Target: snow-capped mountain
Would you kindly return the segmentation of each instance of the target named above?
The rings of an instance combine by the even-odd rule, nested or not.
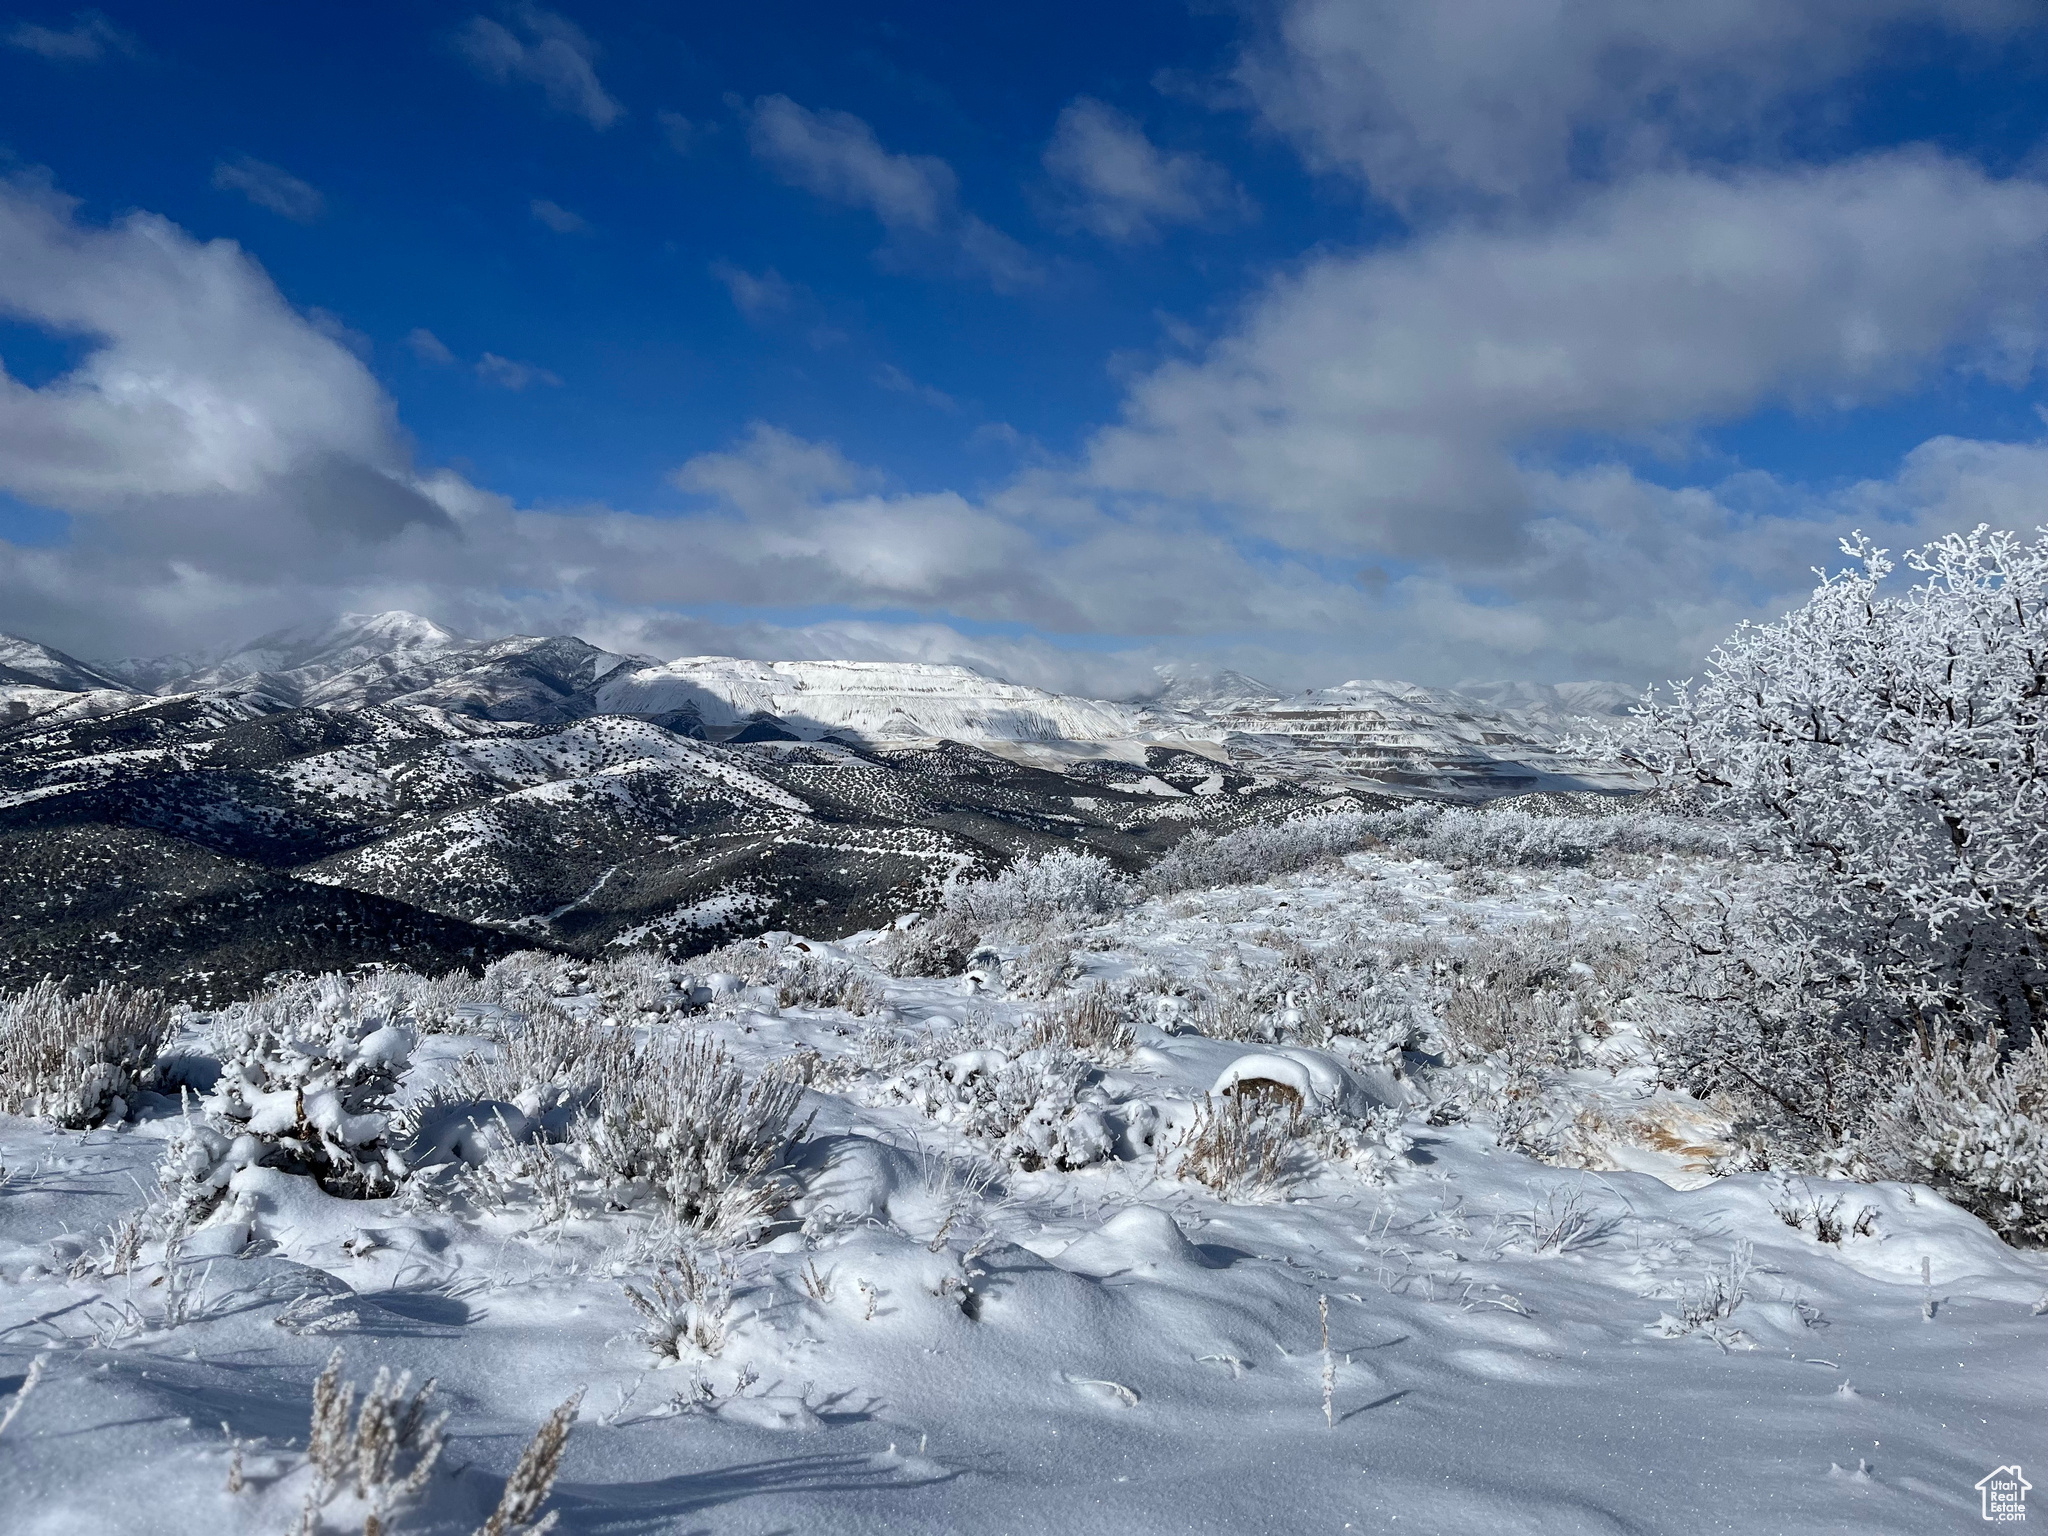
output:
[[[281,629],[226,653],[208,657],[187,655],[156,658],[130,658],[108,667],[137,689],[161,695],[239,687],[263,691],[288,703],[299,703],[318,686],[367,666],[399,671],[466,642],[432,621],[402,610],[369,615],[345,615],[331,624]]]
[[[239,985],[280,967],[317,969],[385,958],[432,966],[536,943],[590,952],[633,941],[687,950],[774,925],[827,933],[888,917],[958,870],[994,868],[1023,850],[1078,842],[1134,866],[1191,830],[1283,817],[1338,795],[1385,805],[1390,794],[1476,800],[1528,789],[1619,788],[1557,748],[1569,713],[1604,702],[1599,688],[1497,689],[1500,700],[1368,680],[1288,696],[1240,673],[1180,673],[1142,703],[1070,697],[945,665],[693,657],[660,664],[561,636],[470,641],[415,615],[389,612],[271,636],[223,656],[96,667],[27,641],[0,642],[0,981],[37,974],[128,975],[203,990]]]
[[[591,692],[617,660],[571,639],[506,641],[334,674],[312,692],[342,690],[344,702],[292,705],[255,686],[158,696],[123,692],[99,719],[38,719],[0,730],[0,988],[44,974],[128,977],[207,997],[234,992],[281,968],[313,971],[387,961],[439,969],[534,945],[591,953],[634,942],[686,953],[766,927],[835,932],[888,919],[959,871],[995,869],[1022,851],[1080,843],[1136,867],[1198,825],[1219,829],[1284,816],[1314,802],[1296,787],[1231,771],[1173,746],[1139,749],[1139,761],[1078,762],[1071,773],[1009,761],[962,742],[801,741],[779,728],[754,741],[709,741],[700,721],[602,712]],[[462,663],[438,682],[369,704],[358,680]],[[851,711],[832,718],[887,725],[891,716]],[[480,680],[508,690],[480,698]],[[534,719],[490,718],[516,708]]]
[[[1294,782],[1343,789],[1372,788],[1473,800],[1540,790],[1618,790],[1637,786],[1560,749],[1560,738],[1590,723],[1568,705],[1599,700],[1611,685],[1567,685],[1578,692],[1532,686],[1528,708],[1503,707],[1460,692],[1389,681],[1363,680],[1286,695],[1240,673],[1172,678],[1146,713],[1146,726],[1156,735],[1215,740],[1233,764]]]
[[[1083,698],[991,678],[961,665],[842,661],[767,661],[710,656],[662,662],[605,651],[572,637],[521,637],[471,642],[416,614],[349,615],[332,626],[276,633],[193,670],[180,661],[129,661],[111,669],[160,695],[227,688],[262,695],[286,706],[360,709],[390,704],[432,707],[489,719],[551,724],[603,714],[633,715],[712,742],[825,741],[871,746],[950,741],[974,744],[1029,765],[1054,768],[1096,759],[1144,765],[1148,750],[1171,745],[1255,772],[1330,790],[1387,790],[1477,799],[1536,788],[1626,788],[1558,750],[1559,738],[1596,717],[1624,712],[1635,695],[1615,684],[1474,684],[1461,692],[1366,680],[1292,695],[1237,671],[1162,667],[1160,691],[1136,703]]]
[[[1625,717],[1642,698],[1642,691],[1614,682],[1596,681],[1544,684],[1514,681],[1467,682],[1459,683],[1455,691],[1464,697],[1543,721],[1564,724],[1606,717]]]
[[[1125,705],[1067,696],[991,679],[964,666],[840,661],[755,661],[724,657],[697,657],[615,673],[597,689],[597,704],[607,712],[673,717],[721,734],[771,724],[802,740],[838,736],[865,742],[948,740],[975,742],[1106,742],[1139,739],[1145,732],[1140,710]]]
[[[8,635],[0,635],[0,731],[38,721],[82,718],[111,712],[132,702],[132,692],[120,678],[56,649]]]
[[[1168,664],[1155,669],[1163,686],[1146,701],[1157,710],[1205,711],[1220,705],[1250,704],[1262,701],[1274,701],[1284,697],[1284,691],[1237,671],[1229,669],[1214,670],[1190,666]]]
[[[0,685],[38,687],[55,691],[78,692],[97,690],[125,691],[129,687],[123,679],[107,670],[93,666],[56,649],[10,635],[0,634]]]

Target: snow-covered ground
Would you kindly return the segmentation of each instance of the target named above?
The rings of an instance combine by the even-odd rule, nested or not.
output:
[[[1594,871],[1454,872],[1426,860],[1370,853],[1278,882],[1175,895],[969,963],[966,976],[899,980],[877,967],[892,940],[778,941],[752,971],[648,983],[709,1006],[634,1010],[575,966],[534,967],[529,978],[584,1028],[712,1037],[753,1075],[793,1060],[807,1079],[784,1212],[745,1241],[666,1226],[631,1190],[583,1176],[509,1104],[510,1121],[424,1116],[423,1141],[485,1162],[382,1199],[340,1199],[279,1168],[246,1167],[167,1262],[157,1164],[187,1125],[175,1100],[148,1094],[127,1123],[80,1133],[0,1116],[0,1415],[37,1371],[0,1439],[8,1531],[270,1533],[295,1529],[315,1477],[306,1460],[314,1379],[338,1346],[344,1377],[367,1387],[380,1366],[437,1378],[448,1446],[386,1531],[474,1531],[541,1420],[582,1391],[552,1501],[563,1532],[1938,1531],[1978,1525],[1977,1481],[2000,1466],[2048,1464],[2048,1255],[2013,1250],[1929,1189],[1709,1171],[1726,1124],[1650,1084],[1635,1047],[1638,1011],[1588,980],[1577,1054],[1542,1080],[1547,1126],[1510,1137],[1495,1113],[1526,1081],[1498,1063],[1435,1064],[1398,1030],[1343,1033],[1310,1050],[1290,978],[1371,952],[1422,977],[1463,946],[1581,945],[1625,942],[1647,903],[1697,882],[1699,860],[1649,857]],[[435,1013],[400,1088],[416,1104],[518,1024],[506,990]],[[1273,1158],[1222,1195],[1194,1175],[1195,1136],[1230,1122],[1217,1091],[1234,1082]],[[1096,982],[1114,1026],[1067,1054],[1028,1033],[1033,1019],[1074,1018]],[[682,1343],[658,1354],[632,1295],[654,1303],[656,1280],[695,1294]],[[846,1002],[863,1011],[780,1003],[773,979],[785,961]],[[1055,949],[1082,971],[1050,999],[1027,997]],[[323,1508],[321,1530],[364,1529],[347,1486]],[[214,1026],[194,1018],[180,1046],[195,1081]],[[1011,1104],[1018,1073],[1066,1088]],[[122,1229],[150,1207],[157,1224],[138,1246]]]

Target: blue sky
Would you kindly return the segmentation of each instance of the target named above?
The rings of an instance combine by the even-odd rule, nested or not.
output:
[[[1684,669],[1730,624],[1783,607],[1851,525],[1910,541],[1980,519],[2031,526],[2048,481],[2037,373],[2048,328],[2048,11],[2019,0],[1731,0],[1678,12],[1646,0],[1136,4],[1110,8],[570,5],[27,9],[0,16],[0,363],[0,626],[94,654],[222,645],[282,621],[402,604],[472,632],[566,628],[633,650],[951,658],[1052,685],[1123,692],[1165,660],[1233,664],[1294,684],[1365,675],[1649,678]]]

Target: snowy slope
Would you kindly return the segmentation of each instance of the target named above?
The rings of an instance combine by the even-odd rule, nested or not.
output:
[[[1456,1074],[1410,1057],[1433,1097],[1404,1091],[1360,1037],[1299,1055],[1386,1107],[1318,1114],[1269,1182],[1225,1198],[1187,1174],[1175,1138],[1217,1082],[1274,1070],[1275,1046],[1191,1029],[1186,1004],[1227,977],[1299,977],[1299,952],[1342,953],[1368,936],[1431,953],[1564,920],[1581,936],[1625,933],[1671,871],[1634,883],[1567,870],[1466,885],[1429,861],[1356,855],[1337,871],[1151,903],[1086,932],[1087,980],[1132,986],[1128,1047],[1092,1050],[1068,1123],[1106,1138],[1082,1166],[1027,1168],[996,1153],[964,1088],[1048,1005],[963,977],[905,981],[879,972],[868,937],[756,956],[771,981],[788,961],[845,966],[876,993],[860,1014],[747,987],[680,1014],[701,975],[641,972],[643,1013],[614,973],[549,963],[506,969],[457,1016],[485,1035],[426,1034],[401,1089],[407,1103],[441,1090],[499,1138],[472,1137],[478,1164],[390,1199],[340,1199],[282,1168],[242,1168],[219,1207],[185,1231],[148,1204],[182,1117],[174,1097],[145,1096],[133,1121],[83,1134],[0,1115],[0,1400],[39,1376],[0,1439],[12,1532],[251,1536],[291,1529],[314,1482],[306,1457],[313,1380],[337,1348],[343,1377],[366,1387],[381,1366],[437,1378],[451,1438],[438,1466],[386,1528],[421,1536],[468,1536],[486,1517],[537,1423],[582,1391],[552,1500],[562,1536],[640,1532],[1279,1534],[1356,1531],[1892,1536],[1981,1529],[1975,1483],[1997,1467],[2040,1460],[2048,1258],[2009,1248],[1930,1188],[1688,1170],[1651,1123],[1684,1107],[1646,1081],[1618,1032],[1581,1086],[1597,1135],[1564,1167],[1512,1151],[1491,1121],[1435,1112]],[[517,1108],[452,1087],[462,1056],[502,1054],[525,1009],[650,1042],[706,1035],[756,1074],[795,1062],[811,1122],[786,1171],[789,1218],[754,1242],[662,1224],[642,1188],[604,1184]],[[624,1289],[679,1288],[682,1261],[712,1281],[684,1313],[706,1325],[663,1354]],[[179,1042],[197,1079],[217,1046],[198,1019]],[[323,1532],[363,1528],[347,1489],[332,1496]],[[396,985],[357,1000],[409,1017]],[[1843,1227],[1823,1241],[1809,1213],[1833,1206]]]
[[[163,692],[227,686],[260,691],[285,703],[351,710],[392,703],[442,708],[492,719],[551,724],[598,714],[634,714],[712,741],[830,738],[873,745],[959,740],[1055,771],[1092,759],[1148,767],[1153,748],[1192,749],[1225,765],[1330,791],[1387,789],[1470,799],[1534,789],[1634,787],[1596,774],[1554,750],[1560,735],[1579,728],[1586,714],[1616,714],[1633,698],[1615,684],[1475,684],[1473,694],[1366,680],[1289,696],[1242,672],[1162,667],[1160,691],[1137,703],[1088,699],[992,679],[962,665],[694,657],[663,663],[607,652],[572,637],[513,637],[487,642],[462,641],[415,614],[351,616],[324,629],[281,632],[196,670],[180,660],[123,663],[129,675]]]
[[[372,664],[395,668],[411,664],[463,643],[459,636],[420,616],[399,610],[370,615],[346,615],[329,624],[294,627],[276,631],[235,650],[208,658],[186,656],[127,659],[109,667],[142,688],[161,695],[234,687],[263,690],[289,703],[303,702],[307,694],[329,680]]]
[[[298,697],[301,704],[334,709],[356,709],[387,703],[443,708],[495,719],[545,724],[599,713],[593,691],[603,678],[636,660],[599,649],[573,637],[514,636],[486,643],[466,643],[421,653],[399,653],[377,657],[305,688]]]
[[[1455,691],[1471,699],[1560,727],[1578,719],[1625,716],[1641,699],[1641,691],[1618,683],[1597,681],[1544,684],[1514,681],[1461,682]]]
[[[1148,723],[1158,730],[1174,729],[1177,714],[1188,717],[1178,728],[1189,735],[1214,734],[1237,764],[1260,772],[1336,788],[1393,787],[1465,800],[1540,790],[1641,788],[1630,779],[1591,769],[1583,761],[1558,749],[1559,737],[1573,727],[1570,718],[1541,709],[1505,709],[1453,691],[1379,680],[1357,680],[1288,696],[1243,691],[1239,683],[1177,711],[1155,710]]]
[[[494,950],[475,925],[588,952],[631,941],[695,946],[799,919],[818,932],[865,926],[919,902],[952,873],[998,866],[1020,851],[1077,843],[1135,865],[1158,855],[1191,825],[1220,829],[1283,816],[1309,802],[1297,790],[1163,751],[1155,764],[1081,763],[1070,772],[1016,764],[959,743],[860,751],[834,743],[719,744],[641,717],[589,713],[589,679],[611,668],[606,652],[566,640],[520,645],[439,685],[364,708],[288,707],[264,691],[120,696],[103,719],[28,722],[0,735],[0,986],[44,974],[125,977],[211,996],[282,967],[329,969],[402,944],[409,964],[463,964]],[[554,723],[492,720],[500,708]],[[84,710],[96,695],[49,693]]]
[[[0,633],[0,685],[36,686],[60,692],[122,691],[128,686],[121,678],[104,669],[92,666],[54,648],[8,634]]]
[[[1063,695],[991,679],[962,666],[840,661],[755,661],[724,657],[696,657],[617,673],[598,690],[599,707],[614,712],[692,717],[708,729],[739,727],[764,714],[810,740],[830,733],[872,742],[948,739],[963,741],[1095,741],[1133,739],[1143,731],[1139,710],[1127,706]]]

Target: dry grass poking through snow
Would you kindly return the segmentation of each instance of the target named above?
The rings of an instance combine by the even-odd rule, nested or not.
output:
[[[1135,1032],[1118,999],[1108,988],[1099,984],[1060,1001],[1044,1011],[1033,1021],[1026,1035],[1027,1049],[1059,1044],[1098,1063],[1110,1063],[1127,1058],[1135,1045]]]
[[[388,1368],[381,1368],[350,1423],[357,1387],[341,1380],[343,1351],[337,1346],[315,1383],[306,1458],[314,1473],[294,1536],[317,1536],[322,1524],[320,1513],[347,1489],[364,1516],[364,1536],[383,1536],[395,1511],[423,1491],[442,1453],[447,1412],[426,1417],[436,1383],[432,1379],[408,1398],[409,1371],[392,1380]]]
[[[17,994],[0,993],[0,1112],[47,1117],[71,1129],[83,1129],[126,1114],[127,1101],[148,1081],[159,1052],[173,1029],[173,1018],[161,994],[105,982],[82,993],[70,993],[62,982],[46,979]]]
[[[1179,1177],[1195,1180],[1225,1200],[1248,1200],[1279,1190],[1296,1174],[1303,1126],[1299,1097],[1248,1091],[1217,1096],[1205,1095],[1193,1125],[1171,1150]]]

